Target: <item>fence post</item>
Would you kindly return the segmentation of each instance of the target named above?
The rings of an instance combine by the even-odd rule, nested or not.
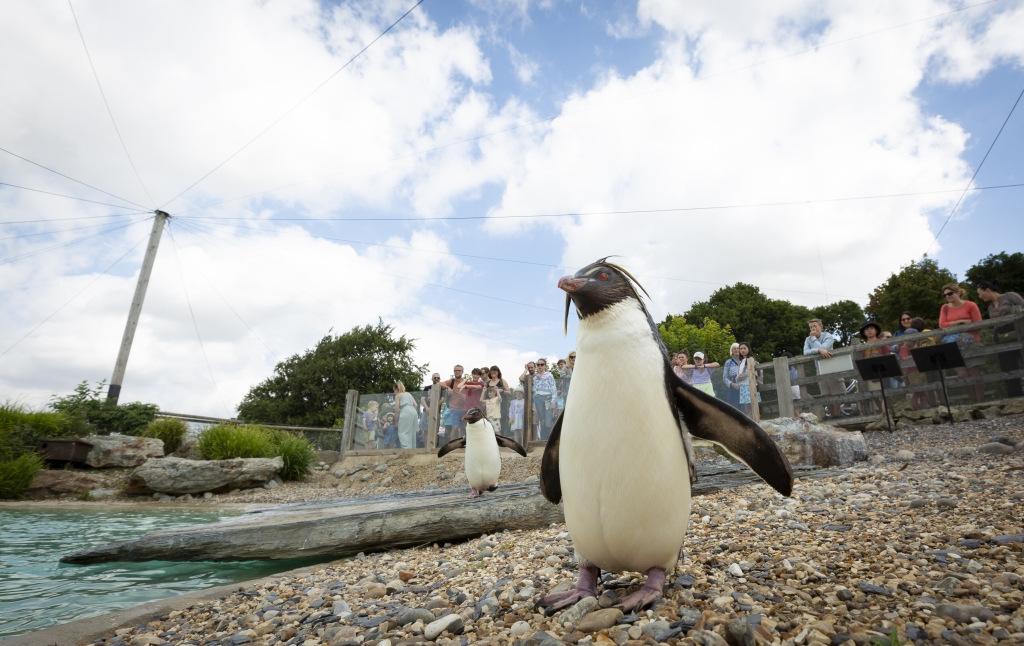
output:
[[[430,395],[428,405],[428,435],[425,439],[426,448],[437,448],[437,442],[440,417],[440,388],[435,384],[430,387]]]
[[[527,447],[533,438],[533,424],[534,420],[533,409],[532,375],[527,374],[524,384],[524,399],[525,403],[524,418],[524,443]]]
[[[353,440],[357,410],[358,394],[357,390],[349,389],[346,395],[346,400],[341,445],[339,451],[339,461],[344,459],[346,451],[351,447]]]
[[[795,417],[794,404],[789,371],[789,357],[774,357],[773,362],[780,417]]]
[[[760,414],[757,389],[757,363],[755,359],[751,358],[752,366],[747,366],[747,376],[750,392],[751,420],[758,424],[761,421]]]

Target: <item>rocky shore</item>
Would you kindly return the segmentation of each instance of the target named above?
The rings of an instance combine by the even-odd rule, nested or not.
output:
[[[601,596],[549,617],[533,611],[535,602],[549,591],[566,589],[577,575],[571,541],[563,526],[488,535],[458,545],[439,545],[358,556],[325,565],[311,574],[257,586],[119,631],[95,642],[106,646],[246,644],[393,646],[425,642],[449,646],[477,643],[534,645],[563,643],[670,644],[868,644],[873,638],[890,644],[890,636],[919,643],[987,644],[1024,642],[1024,576],[1021,502],[1024,497],[1024,418],[1017,416],[949,425],[905,428],[894,434],[867,433],[872,456],[869,462],[831,471],[827,478],[799,481],[793,498],[785,499],[759,484],[696,498],[683,554],[663,599],[647,611],[625,616],[611,605],[643,583],[636,575],[604,575]]]

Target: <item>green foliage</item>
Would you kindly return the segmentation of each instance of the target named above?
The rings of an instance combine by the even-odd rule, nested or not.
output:
[[[187,432],[187,425],[185,421],[177,418],[158,418],[149,423],[141,435],[145,437],[159,439],[163,441],[165,455],[169,455],[178,449],[184,439]]]
[[[352,388],[362,393],[391,393],[395,381],[400,380],[411,390],[419,387],[426,371],[425,366],[415,364],[412,355],[415,346],[414,341],[403,336],[395,339],[392,327],[380,321],[376,326],[356,327],[344,334],[335,336],[329,334],[319,341],[315,347],[301,355],[297,354],[277,364],[273,376],[252,388],[238,407],[239,417],[250,422],[319,427],[330,427],[343,416],[347,391]]]
[[[822,319],[823,329],[836,337],[838,343],[837,347],[849,345],[865,321],[865,314],[860,305],[853,301],[847,300],[842,300],[811,309],[812,317]],[[804,337],[808,335],[808,329],[805,322],[803,329]],[[793,354],[799,356],[802,352],[793,352]],[[894,332],[897,330],[889,328]]]
[[[34,453],[24,453],[15,458],[0,461],[0,499],[18,497],[30,486],[36,473],[42,468],[44,464],[42,459]]]
[[[298,480],[310,473],[315,459],[315,454],[313,448],[305,438],[283,431],[278,431],[275,435],[275,455],[280,455],[285,463],[280,475],[283,480]]]
[[[997,283],[1001,293],[1010,292],[1024,294],[1024,253],[1018,252],[1012,254],[1002,253],[989,255],[968,269],[965,274],[967,282],[971,285],[972,290],[976,290],[977,283],[984,281],[989,281]]]
[[[902,646],[904,643],[899,636],[896,628],[893,628],[887,639],[883,639],[878,637],[872,637],[869,643],[870,646]]]
[[[310,473],[315,457],[314,449],[305,438],[282,430],[272,429],[257,425],[235,425],[226,423],[209,427],[200,434],[198,444],[198,452],[204,459],[215,460],[238,458],[266,458],[278,456],[282,457],[284,465],[280,475],[283,480],[298,480]]]
[[[42,412],[31,411],[20,405],[9,402],[0,405],[0,461],[12,459],[26,453],[34,452],[37,442],[44,438],[64,435],[69,425],[66,416],[60,413]]]
[[[140,435],[154,418],[159,409],[157,405],[138,402],[108,406],[104,393],[105,381],[98,382],[95,389],[90,389],[87,381],[83,380],[76,388],[74,394],[61,397],[54,397],[49,407],[65,414],[70,422],[69,432],[76,435],[86,435],[92,433],[103,435],[118,433],[126,435]]]
[[[197,447],[200,456],[208,460],[219,460],[237,458],[255,458],[272,457],[274,453],[274,443],[268,430],[264,427],[252,425],[236,425],[224,423],[209,427],[200,434]]]
[[[676,315],[668,315],[664,321],[658,325],[658,331],[669,352],[673,354],[685,349],[690,353],[691,361],[693,353],[699,351],[705,352],[708,362],[723,362],[729,358],[731,344],[737,341],[728,326],[722,326],[710,319],[704,319],[701,326],[692,325],[686,322],[684,317]]]
[[[940,309],[946,300],[941,296],[941,288],[945,284],[957,281],[956,276],[948,270],[940,267],[935,260],[926,258],[919,262],[913,261],[898,272],[893,274],[869,295],[869,301],[866,311],[869,317],[879,323],[883,328],[895,331],[899,329],[898,324],[900,312],[907,311],[926,320],[930,330],[937,328]]]
[[[796,355],[802,354],[803,342],[807,335],[807,321],[813,317],[809,309],[783,300],[772,299],[761,293],[756,286],[741,283],[716,290],[707,301],[695,303],[683,316],[689,321],[701,321],[710,320],[729,327],[737,340],[751,342],[756,358],[760,361],[767,361],[787,350]]]

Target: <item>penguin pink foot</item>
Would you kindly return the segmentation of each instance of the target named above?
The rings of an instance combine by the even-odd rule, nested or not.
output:
[[[648,578],[644,586],[639,590],[621,600],[615,607],[622,609],[626,613],[636,611],[654,602],[662,597],[662,592],[665,581],[665,570],[656,566],[648,571]]]
[[[536,609],[544,608],[547,617],[562,609],[571,606],[586,597],[597,597],[596,583],[600,570],[595,566],[581,567],[575,588],[564,592],[554,593],[544,596],[536,605]]]
[[[470,498],[475,498],[480,496],[481,494],[479,491],[474,488],[475,489],[471,489],[471,494]]]

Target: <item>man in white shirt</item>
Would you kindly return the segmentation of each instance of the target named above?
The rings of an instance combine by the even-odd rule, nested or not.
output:
[[[825,359],[831,359],[835,340],[833,335],[823,330],[821,319],[813,319],[808,322],[810,334],[805,340],[803,351],[804,355],[818,354]],[[818,382],[821,390],[820,397],[838,396],[846,393],[844,380],[838,380],[825,380]],[[828,408],[832,417],[838,419],[841,415],[840,404],[829,404]]]

